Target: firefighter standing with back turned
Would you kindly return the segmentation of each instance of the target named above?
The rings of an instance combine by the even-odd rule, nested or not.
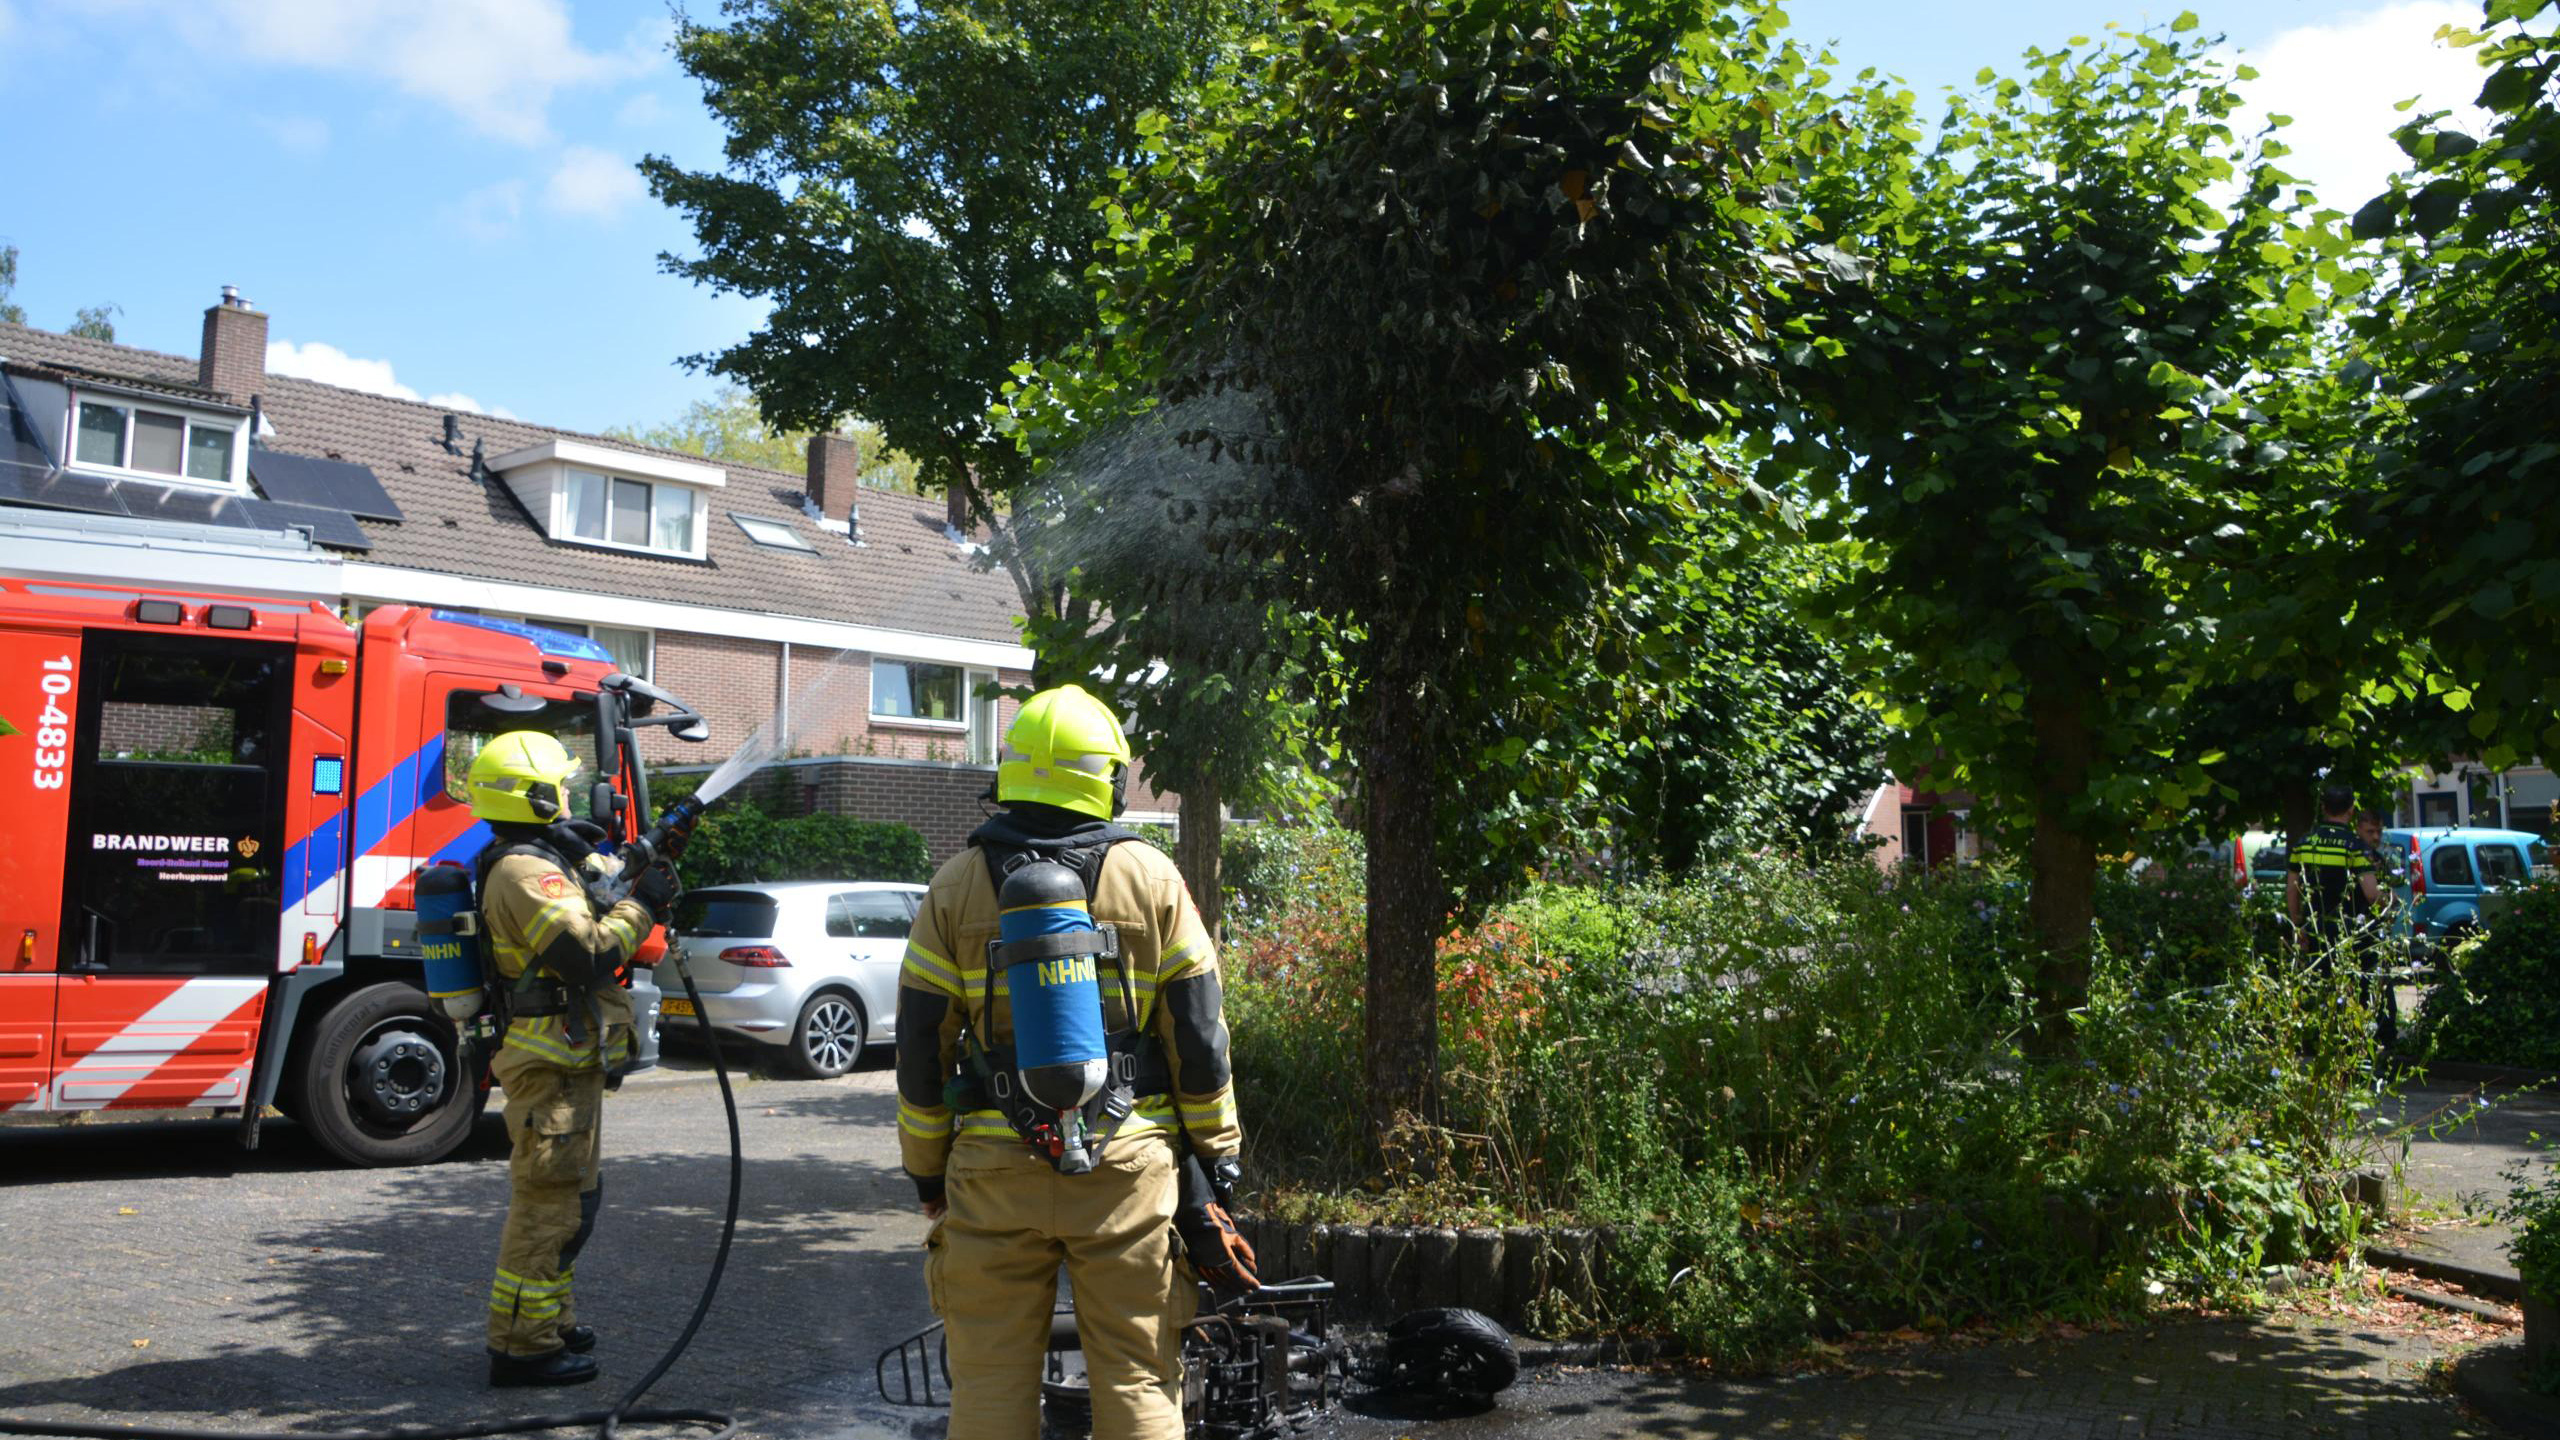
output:
[[[671,868],[656,863],[637,877],[630,898],[607,904],[591,896],[586,880],[605,874],[592,845],[606,837],[599,826],[570,819],[565,805],[579,763],[548,733],[516,730],[493,737],[468,768],[470,808],[495,834],[476,862],[481,929],[506,1029],[491,1068],[506,1097],[505,1119],[512,1145],[510,1204],[501,1239],[486,1336],[493,1387],[583,1384],[599,1375],[595,1331],[574,1321],[573,1264],[593,1230],[600,1204],[600,1118],[608,1073],[628,1063],[633,1015],[630,999],[616,975],[671,907],[678,889]]]
[[[1180,1333],[1196,1311],[1196,1290],[1174,1241],[1177,1221],[1195,1270],[1214,1285],[1251,1287],[1253,1258],[1225,1215],[1240,1147],[1215,951],[1177,870],[1165,855],[1117,824],[1132,756],[1112,712],[1079,686],[1033,695],[1008,730],[995,792],[1001,808],[937,874],[920,906],[902,968],[896,1021],[901,1155],[929,1218],[926,1286],[946,1330],[952,1389],[950,1440],[1032,1440],[1039,1432],[1040,1379],[1061,1263],[1071,1280],[1097,1435],[1119,1440],[1181,1440]],[[1058,1078],[1082,1072],[1083,1104],[1058,1100]]]

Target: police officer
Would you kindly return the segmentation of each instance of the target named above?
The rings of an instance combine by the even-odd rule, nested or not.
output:
[[[2326,969],[2337,946],[2348,938],[2349,930],[2380,906],[2374,856],[2363,845],[2349,819],[2354,811],[2352,793],[2344,784],[2330,783],[2321,792],[2323,820],[2299,840],[2290,851],[2286,901],[2301,948],[2315,952],[2315,964]]]
[[[1065,685],[1032,696],[1009,727],[996,785],[1000,811],[971,836],[971,846],[940,869],[921,903],[904,959],[896,1014],[901,1157],[931,1220],[925,1275],[932,1306],[945,1323],[952,1383],[951,1440],[1030,1440],[1039,1433],[1040,1380],[1061,1263],[1069,1272],[1092,1397],[1094,1434],[1122,1440],[1181,1440],[1179,1337],[1198,1303],[1172,1234],[1181,1174],[1199,1177],[1209,1240],[1192,1245],[1191,1264],[1211,1281],[1251,1286],[1252,1255],[1225,1219],[1240,1147],[1215,949],[1171,860],[1112,820],[1122,809],[1131,753],[1110,709],[1079,687]],[[1068,899],[1116,938],[1099,960],[1099,991],[1115,1080],[1089,1109],[1099,1117],[1089,1155],[1044,1126],[1077,1127],[1077,1116],[1030,1109],[1009,1075],[1014,1036],[1010,995],[1029,978],[991,970],[1003,879],[1028,862],[1057,862],[1081,877],[1083,896]]]
[[[495,975],[506,1030],[491,1068],[506,1097],[505,1119],[512,1144],[510,1205],[501,1238],[487,1330],[492,1387],[584,1384],[599,1374],[595,1331],[574,1321],[573,1264],[592,1232],[600,1205],[600,1116],[608,1076],[628,1063],[633,1012],[620,972],[656,923],[665,920],[677,892],[672,870],[659,863],[636,877],[630,898],[607,904],[589,892],[612,869],[591,847],[605,837],[601,827],[570,819],[565,805],[579,764],[551,734],[521,730],[495,736],[469,766],[467,785],[473,815],[489,823],[494,837],[476,861],[483,945]]]

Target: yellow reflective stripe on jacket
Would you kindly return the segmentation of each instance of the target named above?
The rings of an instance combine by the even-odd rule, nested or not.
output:
[[[913,1106],[901,1098],[898,1109],[898,1122],[901,1129],[920,1138],[932,1139],[950,1135],[953,1129],[953,1117],[947,1108],[938,1107],[928,1110]]]
[[[942,957],[911,941],[906,950],[901,972],[901,982],[913,982],[919,989],[930,989],[954,997],[963,995],[963,977],[960,971]]]
[[[605,1063],[619,1064],[629,1056],[630,1036],[628,1027],[618,1024],[605,1025],[606,1040],[600,1050],[596,1035],[590,1034],[584,1045],[575,1044],[567,1038],[564,1016],[555,1015],[515,1019],[506,1031],[505,1048],[516,1049],[566,1069],[589,1069]]]
[[[1179,1110],[1180,1117],[1186,1126],[1217,1126],[1233,1123],[1237,1117],[1237,1109],[1231,1092],[1208,1101],[1196,1101],[1182,1105]]]

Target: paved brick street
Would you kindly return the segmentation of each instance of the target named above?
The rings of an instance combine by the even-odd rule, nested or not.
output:
[[[717,1095],[703,1076],[674,1074],[637,1081],[609,1106],[606,1217],[579,1275],[583,1316],[606,1333],[607,1383],[565,1396],[492,1396],[481,1388],[480,1316],[504,1193],[503,1136],[495,1122],[455,1161],[406,1171],[352,1172],[333,1165],[288,1125],[273,1126],[260,1153],[238,1153],[223,1122],[159,1121],[0,1133],[0,1413],[271,1429],[405,1424],[604,1404],[673,1334],[707,1265],[725,1179]],[[1440,1418],[1349,1414],[1325,1428],[1348,1439],[1626,1436],[2425,1436],[2485,1435],[2421,1380],[2440,1343],[2413,1329],[2293,1316],[2258,1322],[2180,1321],[2143,1331],[2006,1345],[1942,1346],[1857,1357],[1847,1370],[1740,1384],[1641,1372],[1535,1371],[1492,1415]],[[880,1062],[839,1082],[748,1081],[742,1088],[750,1167],[744,1217],[724,1294],[702,1336],[652,1400],[737,1409],[773,1437],[939,1436],[939,1413],[888,1410],[873,1394],[872,1355],[926,1319],[915,1248],[923,1231],[895,1162],[891,1079]]]

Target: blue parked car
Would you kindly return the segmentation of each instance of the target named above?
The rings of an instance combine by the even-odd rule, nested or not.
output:
[[[2420,948],[2447,942],[2481,925],[2483,900],[2496,888],[2524,884],[2538,867],[2549,863],[2542,838],[2529,832],[2489,828],[2433,827],[2384,830],[2385,847],[2395,847],[2412,921],[2414,941]]]

